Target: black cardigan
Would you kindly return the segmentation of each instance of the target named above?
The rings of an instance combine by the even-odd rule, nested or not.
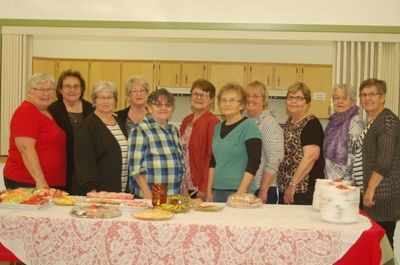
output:
[[[107,127],[98,116],[93,113],[84,120],[83,125],[79,128],[75,138],[74,149],[75,172],[74,179],[78,185],[73,185],[74,189],[73,194],[85,195],[88,192],[94,189],[98,191],[121,192],[121,177],[122,161],[120,145],[116,139]],[[127,133],[124,125],[117,121],[125,137],[127,137]]]
[[[67,142],[66,146],[67,150],[67,182],[66,191],[71,193],[71,186],[72,178],[74,170],[73,149],[74,141],[74,134],[71,122],[69,118],[67,110],[65,105],[62,100],[57,100],[49,106],[48,110],[51,114],[58,125],[65,133],[67,137]],[[84,120],[94,110],[91,103],[83,99],[82,100],[82,107],[83,111],[82,114]]]

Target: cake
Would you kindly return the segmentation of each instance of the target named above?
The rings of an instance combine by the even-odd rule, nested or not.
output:
[[[314,209],[319,210],[320,208],[320,203],[321,191],[322,187],[326,186],[333,185],[332,180],[330,179],[316,179],[315,189],[314,191],[312,205]]]
[[[338,223],[352,223],[358,221],[359,213],[360,190],[358,187],[348,186],[344,184],[340,184],[322,186],[319,193],[320,198],[320,202],[319,207],[321,220],[322,219],[329,222]]]

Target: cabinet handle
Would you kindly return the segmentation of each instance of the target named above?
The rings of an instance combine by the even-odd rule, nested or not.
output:
[[[278,83],[277,86],[279,89],[280,87],[280,77],[278,75],[277,82]]]
[[[187,85],[188,81],[188,75],[186,73],[185,78],[185,82]]]
[[[270,84],[270,79],[268,75],[267,80],[267,86],[271,85]]]
[[[175,81],[177,85],[178,83],[178,75],[176,73],[176,80]]]

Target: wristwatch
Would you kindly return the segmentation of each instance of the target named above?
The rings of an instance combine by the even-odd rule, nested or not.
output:
[[[291,182],[290,181],[289,186],[296,187],[297,184],[293,183],[295,182]]]

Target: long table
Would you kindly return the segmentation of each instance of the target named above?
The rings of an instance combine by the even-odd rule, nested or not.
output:
[[[357,264],[379,264],[381,259],[380,241],[385,231],[363,215],[359,215],[359,222],[351,224],[333,224],[319,219],[319,213],[310,206],[278,205],[266,205],[253,209],[241,209],[225,206],[223,211],[214,213],[193,211],[183,214],[176,214],[173,219],[166,221],[144,221],[134,219],[129,211],[123,211],[122,216],[112,219],[83,219],[70,216],[70,207],[50,205],[38,210],[0,209],[0,242],[6,249],[0,249],[0,253],[9,250],[25,264],[140,264]]]

